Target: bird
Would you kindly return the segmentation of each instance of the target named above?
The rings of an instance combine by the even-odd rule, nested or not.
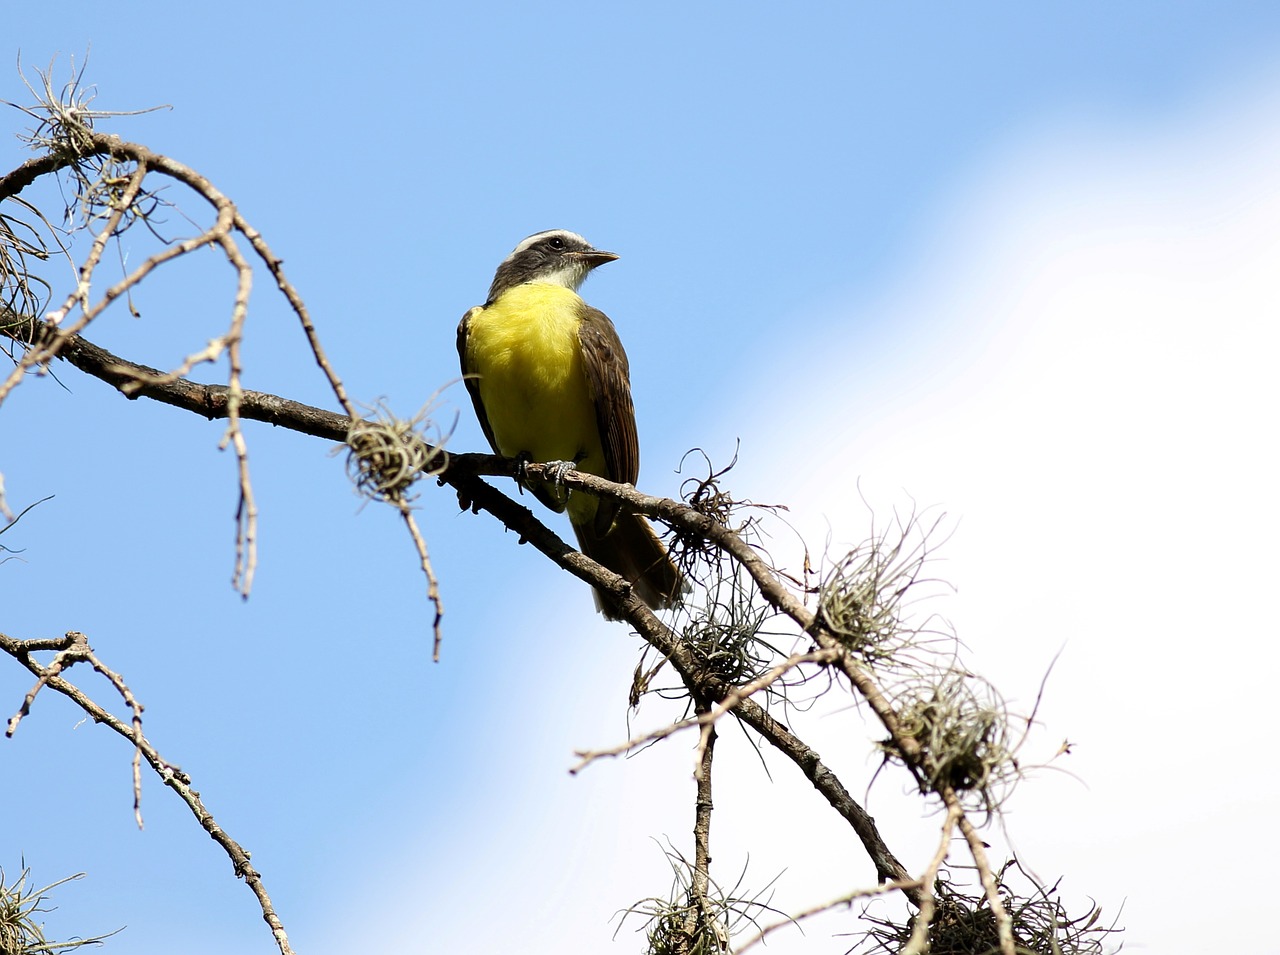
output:
[[[595,248],[577,233],[557,228],[527,236],[498,266],[484,304],[467,310],[458,327],[457,344],[463,377],[484,434],[496,453],[523,463],[551,464],[553,476],[573,469],[619,483],[636,484],[639,470],[639,448],[626,354],[613,322],[576,293],[592,270],[620,257]],[[550,510],[568,513],[581,553],[626,579],[643,602],[653,610],[676,606],[686,588],[683,576],[644,516],[621,509],[617,501],[564,487],[558,480],[530,484],[530,492]],[[596,589],[595,604],[608,620],[620,619],[617,607]]]

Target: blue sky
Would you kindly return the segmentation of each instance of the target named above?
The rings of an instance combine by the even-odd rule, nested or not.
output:
[[[1201,952],[1231,923],[1243,949],[1266,947],[1245,892],[1205,900],[1203,921],[1165,898],[1168,872],[1195,887],[1206,872],[1257,871],[1276,856],[1268,782],[1233,726],[1266,726],[1276,651],[1268,597],[1275,581],[1274,377],[1280,77],[1274,67],[1280,12],[1269,4],[738,5],[609,7],[363,5],[310,15],[229,1],[215,15],[167,12],[161,26],[86,2],[10,11],[3,39],[28,68],[86,51],[102,108],[174,107],[109,127],[202,170],[269,239],[307,301],[331,357],[355,398],[413,411],[457,374],[453,328],[520,237],[566,226],[622,256],[583,289],[618,325],[631,357],[647,491],[676,493],[680,455],[696,445],[725,462],[741,440],[736,490],[756,500],[788,502],[815,552],[862,538],[876,513],[916,501],[946,511],[955,528],[941,569],[958,589],[939,609],[958,624],[972,664],[1024,705],[1061,648],[1032,747],[1076,741],[1070,775],[1041,773],[1018,791],[1008,832],[1037,871],[1123,915],[1134,950]],[[120,396],[69,369],[23,385],[0,410],[0,467],[13,508],[56,493],[3,539],[26,553],[0,568],[3,632],[25,638],[81,629],[145,702],[149,738],[191,774],[221,824],[251,851],[298,950],[639,950],[613,913],[668,886],[660,842],[688,851],[692,801],[687,740],[569,778],[573,749],[620,742],[637,641],[595,616],[584,588],[430,485],[420,512],[446,599],[444,662],[429,664],[430,616],[408,542],[392,514],[360,506],[326,444],[261,426],[247,431],[262,522],[259,580],[247,604],[231,592],[234,462],[217,448],[222,426]],[[111,948],[141,953],[273,950],[252,900],[220,853],[158,782],[144,781],[145,832],[133,827],[127,748],[48,694],[2,747],[0,865],[12,873],[24,853],[37,881],[90,873],[60,893],[51,931],[85,934],[129,926]],[[870,880],[855,844],[783,764],[765,777],[738,735],[725,733],[715,849],[729,883],[745,863],[756,885],[785,870],[775,902],[800,909]],[[171,366],[224,327],[230,285],[209,261],[161,276],[137,297],[142,319],[109,314],[89,337],[142,361]],[[246,348],[246,386],[330,405],[294,324],[263,278],[255,289]],[[856,713],[828,713],[806,727],[816,747],[859,794],[876,768]],[[882,778],[869,799],[890,843],[914,866],[927,859],[937,824]],[[772,951],[844,952],[846,923],[833,916],[771,944]],[[452,387],[459,450],[483,444],[461,389]],[[30,682],[16,667],[0,668],[0,712],[16,708]],[[0,77],[0,99],[26,99],[13,69]],[[26,158],[17,140],[0,141],[0,166]],[[669,714],[648,706],[632,725],[658,726]]]

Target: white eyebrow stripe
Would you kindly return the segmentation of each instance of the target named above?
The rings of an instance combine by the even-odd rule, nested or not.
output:
[[[559,236],[570,242],[578,242],[589,247],[589,243],[580,235],[563,229],[555,229],[537,233],[526,238],[519,243],[507,258],[511,258],[526,250],[540,240],[553,236]]]

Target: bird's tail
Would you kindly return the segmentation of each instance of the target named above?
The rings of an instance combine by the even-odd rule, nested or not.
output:
[[[638,514],[622,512],[606,536],[597,536],[591,524],[573,525],[582,553],[630,582],[636,595],[653,610],[671,607],[676,604],[687,588],[683,576],[672,560],[658,536],[645,518]],[[596,608],[609,620],[620,619],[597,589],[595,596]]]

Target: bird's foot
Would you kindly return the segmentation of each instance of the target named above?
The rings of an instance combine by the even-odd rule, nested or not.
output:
[[[576,468],[578,462],[574,461],[561,461],[546,462],[544,466],[546,470],[545,474],[552,484],[558,487],[562,486],[564,481],[565,475]]]
[[[532,461],[531,457],[526,454],[521,454],[516,458],[515,479],[520,492],[522,495],[528,482],[528,468]]]

